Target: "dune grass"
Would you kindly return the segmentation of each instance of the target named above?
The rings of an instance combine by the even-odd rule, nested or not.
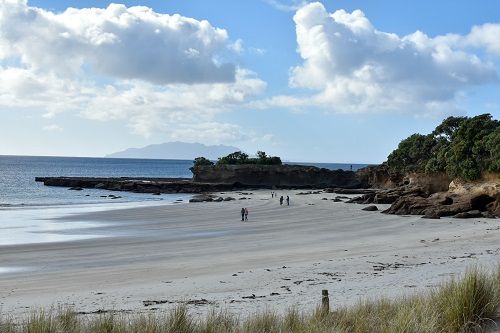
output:
[[[287,313],[280,315],[270,310],[265,311],[243,318],[235,316],[225,311],[212,310],[208,315],[200,318],[190,315],[186,306],[178,306],[167,312],[156,314],[114,314],[110,313],[88,317],[78,315],[70,309],[59,309],[51,311],[36,311],[22,321],[15,321],[0,315],[0,333],[7,333],[193,333],[312,333],[335,332],[420,332],[424,333],[481,332],[493,324],[493,319],[500,317],[500,266],[495,272],[487,272],[473,268],[467,270],[461,278],[448,281],[438,288],[422,295],[416,295],[393,300],[365,301],[353,306],[326,313],[319,308],[311,313],[305,313],[296,308],[291,308]]]

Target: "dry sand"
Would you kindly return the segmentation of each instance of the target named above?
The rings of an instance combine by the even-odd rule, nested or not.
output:
[[[332,308],[350,304],[362,299],[384,296],[395,297],[431,288],[474,265],[493,268],[500,264],[500,219],[451,219],[429,220],[414,216],[393,216],[361,210],[362,205],[333,202],[334,194],[297,195],[297,191],[278,191],[278,195],[290,195],[291,206],[280,206],[277,198],[271,199],[270,191],[260,190],[244,195],[234,192],[221,195],[248,199],[225,202],[197,203],[118,209],[66,216],[57,219],[56,223],[94,222],[95,227],[85,232],[107,236],[102,238],[68,242],[6,246],[0,247],[0,267],[28,267],[28,271],[0,273],[0,312],[16,317],[41,306],[72,305],[79,311],[89,312],[104,310],[149,312],[168,308],[175,304],[191,301],[190,308],[193,313],[202,313],[212,308],[222,308],[243,315],[267,308],[283,310],[295,304],[306,310],[314,308],[319,302],[322,288],[330,291]],[[239,213],[242,207],[249,207],[249,222],[241,223]]]

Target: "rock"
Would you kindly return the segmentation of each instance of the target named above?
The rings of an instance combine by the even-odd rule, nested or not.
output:
[[[373,198],[375,197],[375,193],[369,193],[371,194],[367,194],[357,197],[353,198],[345,202],[349,203],[353,203],[366,204],[373,203]]]
[[[440,219],[440,216],[435,213],[429,213],[427,214],[422,216],[421,218],[430,219]]]
[[[459,213],[453,216],[453,218],[476,218],[481,217],[483,216],[481,212],[478,210],[472,210],[470,211]]]
[[[342,202],[342,200],[338,198],[334,198],[333,200],[332,198],[332,201],[337,202]]]
[[[447,196],[444,199],[439,202],[440,204],[445,205],[449,205],[453,204],[453,199],[451,197]]]
[[[227,197],[223,199],[225,200],[223,201],[230,201],[237,200],[235,198],[231,197]]]
[[[495,198],[490,196],[486,194],[482,194],[475,196],[470,199],[470,205],[473,210],[477,210],[484,211],[487,209],[488,205],[495,202],[496,200]]]
[[[357,170],[356,174],[361,183],[366,184],[366,187],[377,188],[393,188],[397,186],[403,182],[403,175],[398,173],[391,172],[388,167],[386,163],[380,165],[370,166]]]
[[[362,208],[362,210],[367,211],[378,211],[378,210],[377,206],[373,205],[372,205]]]
[[[100,189],[105,188],[105,184],[103,183],[98,183],[93,187],[96,189]]]
[[[67,190],[81,191],[84,189],[80,187],[72,187]]]
[[[210,202],[214,201],[213,196],[209,195],[197,195],[192,197],[189,201],[190,203],[203,202]]]
[[[218,198],[212,200],[215,202],[221,202],[225,199],[221,197],[216,197]]]
[[[327,188],[323,191],[327,193],[347,194],[366,194],[373,193],[377,190],[373,189],[358,189],[340,188]]]

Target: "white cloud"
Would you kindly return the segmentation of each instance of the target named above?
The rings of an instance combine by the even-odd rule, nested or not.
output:
[[[234,110],[262,92],[267,85],[252,72],[229,64],[221,64],[218,54],[225,52],[230,45],[226,31],[212,26],[206,21],[200,21],[178,15],[159,14],[146,7],[129,7],[113,4],[106,8],[68,9],[60,14],[27,5],[26,1],[0,0],[0,107],[40,109],[46,118],[51,119],[64,111],[71,111],[84,118],[99,121],[125,121],[133,132],[146,137],[158,132],[174,139],[193,137],[203,141],[217,143],[224,139],[238,140],[249,136],[236,125],[216,122],[217,114]],[[48,125],[45,130],[59,130],[55,125]],[[243,42],[238,39],[236,45],[243,49]]]
[[[489,23],[479,26],[474,26],[471,31],[464,39],[464,44],[479,48],[485,48],[490,53],[497,56],[500,56],[500,24]]]
[[[253,54],[260,55],[264,55],[266,52],[266,50],[262,48],[258,48],[253,47],[249,48],[249,52]]]
[[[459,93],[471,87],[498,81],[497,70],[493,63],[482,59],[467,49],[473,46],[483,46],[492,52],[496,52],[497,39],[492,38],[500,25],[491,25],[474,28],[468,36],[449,35],[431,38],[418,31],[410,35],[401,37],[396,34],[379,31],[371,23],[361,10],[356,10],[351,13],[339,10],[331,14],[327,12],[322,4],[315,2],[307,5],[298,10],[295,15],[298,51],[303,60],[302,64],[291,69],[289,81],[291,87],[311,89],[315,92],[304,97],[288,96],[277,96],[260,103],[260,107],[281,105],[287,107],[317,106],[338,112],[378,112],[382,111],[439,112],[452,112],[456,111],[455,100]],[[483,34],[486,29],[490,34]]]
[[[236,69],[236,82],[230,83],[187,85],[172,85],[160,87],[138,81],[126,82],[120,87],[109,86],[88,100],[86,107],[82,111],[82,115],[86,118],[103,121],[121,119],[126,119],[135,133],[146,136],[156,131],[174,132],[176,128],[191,126],[196,129],[198,123],[211,122],[217,113],[233,110],[247,99],[260,93],[265,89],[266,84],[255,76],[255,74],[243,69]]]
[[[260,56],[265,54],[266,50],[261,48],[253,47],[251,47],[245,48],[241,39],[237,39],[235,42],[228,45],[228,48],[239,55],[241,55],[246,52],[253,55],[257,55]]]
[[[66,76],[74,76],[89,68],[96,74],[125,79],[141,79],[155,84],[188,83],[231,82],[235,80],[235,65],[220,63],[215,60],[219,52],[226,48],[229,36],[225,30],[214,27],[207,21],[200,21],[178,15],[159,14],[149,8],[140,6],[128,7],[118,4],[111,4],[106,8],[68,9],[61,13],[56,13],[27,5],[26,1],[0,0],[0,56],[4,58],[7,56],[19,58],[22,63],[37,70],[50,72]]]
[[[177,126],[168,136],[170,140],[177,140],[187,142],[200,142],[214,144],[218,144],[232,142],[244,141],[249,139],[248,134],[238,125],[225,123],[209,122],[201,123],[192,126]]]
[[[291,11],[295,11],[304,6],[309,2],[305,0],[281,0],[283,1],[277,0],[263,0],[267,3],[276,9],[287,12]]]
[[[43,129],[45,131],[54,132],[58,132],[62,131],[62,128],[59,126],[55,124],[49,124],[51,125],[44,126]]]
[[[238,54],[242,54],[244,50],[243,43],[244,42],[240,39],[238,39],[233,43],[228,45],[229,49],[230,49]]]

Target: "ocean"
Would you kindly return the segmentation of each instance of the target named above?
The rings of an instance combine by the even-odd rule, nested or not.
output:
[[[112,193],[122,198],[116,199],[109,197],[110,191],[94,189],[85,189],[81,191],[71,191],[66,188],[45,186],[41,183],[35,182],[35,177],[52,176],[112,177],[184,177],[189,178],[193,175],[189,169],[192,165],[192,160],[168,160],[105,158],[59,157],[7,156],[0,156],[0,207],[25,207],[92,204],[119,203],[154,201],[172,202],[189,197],[188,195],[166,194],[159,196],[141,193],[117,192]],[[312,163],[286,162],[286,164],[294,164],[311,165],[334,170],[339,169],[350,170],[351,164],[323,163]],[[365,164],[352,164],[352,169],[356,170],[367,165]]]

